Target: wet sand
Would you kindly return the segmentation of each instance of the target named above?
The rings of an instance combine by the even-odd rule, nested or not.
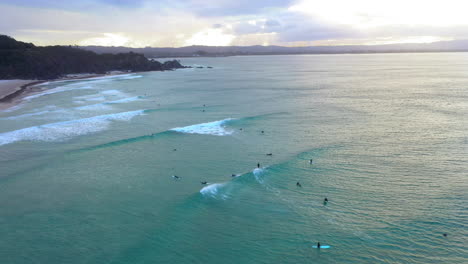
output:
[[[36,81],[32,80],[0,80],[0,102],[4,98],[18,91],[22,88],[22,86]]]
[[[46,81],[42,80],[0,80],[0,111],[5,110],[9,108],[19,104],[23,98],[30,94],[38,91],[38,89],[34,89],[35,86]],[[66,80],[81,79],[85,79],[106,76],[106,74],[81,74],[80,75],[66,78],[62,78],[53,80],[49,80],[46,82],[62,81]],[[119,75],[117,74],[107,74],[108,75]],[[124,74],[123,72],[118,74]]]

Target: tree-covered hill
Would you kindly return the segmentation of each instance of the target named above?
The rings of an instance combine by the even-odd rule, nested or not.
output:
[[[84,73],[92,73],[101,74],[111,71],[157,71],[170,70],[178,68],[185,68],[177,61],[168,61],[164,63],[156,61],[148,60],[144,55],[132,52],[115,54],[96,54],[96,53],[69,46],[54,46],[38,47],[30,43],[26,43],[18,41],[6,35],[0,35],[0,79],[53,79],[58,78],[67,74]]]

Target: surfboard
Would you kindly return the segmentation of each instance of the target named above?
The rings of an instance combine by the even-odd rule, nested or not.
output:
[[[328,249],[332,247],[328,245],[327,245],[322,245],[321,244],[320,249]],[[318,248],[317,245],[313,245],[312,247],[314,248]]]

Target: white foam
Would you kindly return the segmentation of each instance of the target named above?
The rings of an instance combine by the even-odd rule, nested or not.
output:
[[[14,116],[2,118],[0,119],[7,120],[14,120],[28,117],[41,115],[46,114],[51,112],[53,111],[47,110],[45,111],[41,111],[30,113],[23,114],[21,115]]]
[[[95,104],[81,106],[72,108],[71,110],[86,111],[109,111],[115,109],[110,105],[115,104],[127,103],[134,101],[141,100],[141,96],[136,96],[134,97],[124,98],[122,99],[106,102]],[[54,106],[52,107],[46,107],[46,110],[29,113],[24,114],[15,116],[0,118],[2,120],[12,120],[25,118],[46,115],[47,115],[50,119],[51,115],[60,114],[64,114],[67,118],[74,114],[72,111],[67,110],[59,108]],[[85,103],[84,101],[81,103]]]
[[[138,110],[136,111],[124,112],[120,113],[104,115],[81,119],[55,123],[52,123],[38,126],[30,127],[4,133],[0,133],[0,145],[10,144],[19,141],[41,141],[52,142],[63,141],[74,137],[102,131],[107,129],[113,121],[130,121],[133,117],[144,114],[144,110]]]
[[[262,168],[255,168],[252,172],[255,178],[259,183],[263,183],[264,182],[263,180],[263,176],[262,178],[264,171],[264,169]]]
[[[24,104],[23,103],[19,103],[21,104],[18,104],[14,106],[7,109],[3,110],[3,112],[13,112],[18,110],[22,108],[23,108]]]
[[[223,193],[222,194],[221,188],[222,188],[227,184],[225,183],[216,183],[203,187],[200,191],[200,193],[204,196],[212,197],[216,197],[227,198],[227,195]]]
[[[74,90],[80,90],[89,89],[93,89],[93,87],[91,86],[83,86],[71,87],[68,85],[64,85],[66,86],[61,86],[51,89],[44,91],[40,93],[31,95],[23,98],[24,100],[28,100],[28,101],[33,99],[47,95],[63,92]]]
[[[140,96],[136,96],[134,97],[130,97],[117,100],[107,102],[104,104],[115,104],[126,103],[140,100],[143,98]]]
[[[223,136],[232,134],[233,132],[225,129],[224,124],[229,121],[234,119],[230,118],[229,118],[223,120],[205,123],[188,126],[184,127],[180,127],[171,129],[171,131],[174,131],[182,133],[195,134],[203,134],[210,135]]]
[[[130,97],[112,101],[95,104],[77,107],[76,107],[73,109],[79,110],[94,111],[105,110],[109,110],[114,109],[109,105],[116,104],[126,103],[130,102],[140,100],[140,96],[136,96],[134,97]]]
[[[89,89],[93,89],[93,86],[88,84],[100,83],[112,81],[117,80],[126,80],[139,78],[143,77],[141,75],[127,74],[122,75],[118,75],[98,77],[85,79],[79,81],[73,80],[65,80],[50,82],[43,83],[40,85],[44,85],[63,82],[72,82],[61,86],[43,91],[43,92],[25,97],[24,100],[31,100],[43,96],[73,90]],[[111,91],[116,91],[115,89]]]
[[[75,84],[89,83],[92,82],[92,83],[108,81],[116,80],[120,80],[133,79],[144,77],[140,75],[130,74],[121,74],[117,75],[113,75],[105,76],[95,77],[80,79],[71,79],[59,80],[41,83],[35,86],[43,86],[51,84],[59,83],[68,82]]]
[[[123,97],[128,95],[118,90],[106,90],[99,93],[106,96],[118,96]]]
[[[129,95],[118,90],[112,89],[113,90],[108,90],[102,91],[98,93],[89,95],[77,96],[73,97],[74,101],[72,102],[79,104],[83,104],[89,101],[105,101],[107,96],[108,97],[128,97]]]
[[[100,103],[98,104],[94,104],[77,107],[73,108],[73,109],[81,111],[99,111],[112,110],[113,108],[105,103]]]

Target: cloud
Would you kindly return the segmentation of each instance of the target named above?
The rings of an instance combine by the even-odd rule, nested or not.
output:
[[[290,6],[297,1],[293,0],[238,0],[234,1],[230,0],[190,0],[185,2],[186,5],[189,9],[194,11],[197,15],[209,17],[229,16],[248,15],[257,15],[262,13],[268,10],[275,9],[286,9]]]
[[[230,45],[235,37],[234,35],[224,33],[222,29],[216,29],[211,28],[200,31],[194,34],[188,39],[183,43],[187,46],[196,45],[221,46],[225,46]]]
[[[386,2],[369,0],[329,0],[325,1],[307,0],[177,0],[92,0],[70,1],[40,0],[3,0],[0,4],[0,32],[23,40],[41,45],[82,43],[108,45],[153,46],[210,45],[253,45],[257,44],[270,45],[295,45],[311,43],[359,43],[371,43],[373,38],[376,42],[387,40],[396,41],[420,41],[431,39],[455,39],[468,38],[468,20],[464,14],[468,4],[458,0],[395,0]]]

